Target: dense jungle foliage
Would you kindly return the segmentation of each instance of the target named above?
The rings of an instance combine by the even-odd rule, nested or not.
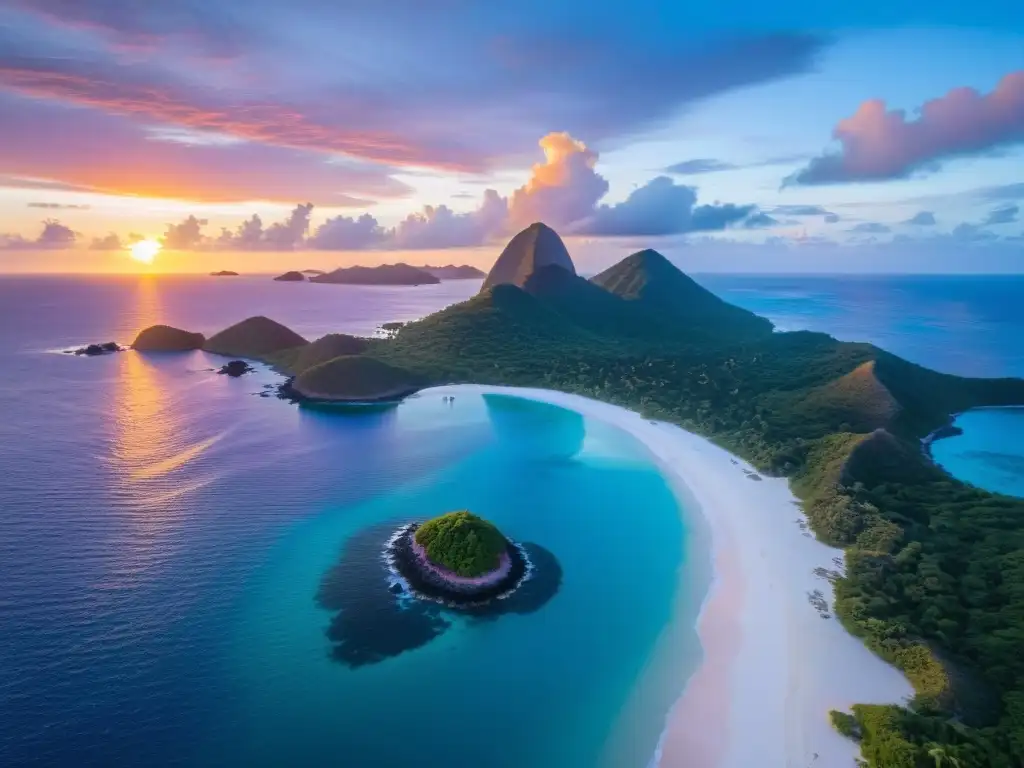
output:
[[[476,577],[494,570],[498,567],[501,554],[507,550],[508,542],[493,524],[467,511],[457,511],[428,520],[415,531],[415,542],[423,547],[430,561],[462,577]]]

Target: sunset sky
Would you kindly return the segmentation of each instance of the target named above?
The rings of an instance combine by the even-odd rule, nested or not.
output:
[[[563,233],[583,270],[600,268],[638,247],[656,247],[693,271],[1024,271],[1024,14],[1013,3],[869,2],[809,13],[799,4],[689,7],[681,2],[406,0],[0,0],[0,271],[131,271],[142,266],[127,257],[129,242],[142,238],[163,243],[152,268],[164,271],[270,270],[405,260],[490,264],[510,232],[541,219]]]

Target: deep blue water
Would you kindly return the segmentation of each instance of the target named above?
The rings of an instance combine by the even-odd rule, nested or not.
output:
[[[980,377],[1024,376],[1024,275],[977,276],[973,275],[940,276],[860,275],[815,276],[762,276],[702,275],[698,281],[727,300],[772,319],[780,330],[813,330],[826,332],[842,340],[870,342],[912,361],[948,373]]]
[[[53,350],[90,341],[130,341],[137,329],[159,321],[209,333],[250,314],[267,314],[311,337],[330,331],[369,333],[381,322],[415,318],[476,292],[477,281],[394,289],[282,284],[260,278],[144,277],[0,278],[0,718],[0,765],[181,765],[512,766],[645,766],[664,716],[697,656],[692,629],[703,576],[676,498],[630,437],[568,412],[515,401],[461,396],[451,408],[437,396],[416,397],[396,409],[342,415],[255,396],[275,377],[266,372],[236,380],[212,374],[214,359],[202,354],[76,358]],[[1017,279],[706,277],[699,279],[728,299],[764,313],[785,328],[805,327],[872,341],[941,370],[979,375],[1024,375],[1022,281]],[[398,523],[465,506],[493,519],[514,538],[543,547],[557,561],[556,591],[542,607],[490,618],[430,613],[399,602],[389,591],[378,548]],[[1020,445],[1023,430],[1003,427],[997,453]]]

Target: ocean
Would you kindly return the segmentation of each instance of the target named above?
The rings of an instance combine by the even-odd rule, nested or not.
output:
[[[476,293],[478,280],[402,289],[277,283],[262,277],[24,277],[0,278],[0,659],[0,765],[172,765],[519,766],[647,766],[669,708],[701,655],[693,625],[707,578],[684,509],[640,444],[614,428],[558,408],[507,397],[458,396],[452,404],[429,392],[393,408],[342,414],[258,396],[277,377],[265,371],[235,380],[213,374],[216,359],[202,354],[75,357],[59,350],[90,342],[130,342],[137,329],[159,321],[209,333],[254,313],[269,315],[311,338],[330,331],[369,334],[382,322],[413,319]],[[767,315],[783,329],[809,328],[874,343],[939,370],[976,375],[1024,375],[1024,279],[699,276],[701,282],[728,300]],[[539,569],[530,592],[500,615],[459,615],[393,595],[381,552],[390,532],[405,522],[464,507],[480,514],[529,547]],[[966,435],[936,443],[936,449],[975,439],[959,458],[936,456],[954,473],[980,485],[993,482],[981,469],[1024,452],[1024,434],[1009,412],[991,412],[992,424],[965,424]]]

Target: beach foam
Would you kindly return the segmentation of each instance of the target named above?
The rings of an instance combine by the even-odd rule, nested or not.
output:
[[[808,766],[853,767],[859,746],[838,734],[829,723],[829,709],[848,709],[853,703],[901,703],[913,695],[912,687],[900,672],[871,653],[860,641],[846,632],[832,614],[833,591],[830,581],[819,574],[842,569],[842,551],[820,543],[808,532],[805,518],[785,479],[756,476],[754,468],[703,438],[668,423],[652,422],[626,409],[574,395],[545,390],[465,385],[432,389],[425,393],[502,394],[550,403],[617,426],[644,444],[672,483],[688,516],[700,516],[709,530],[714,577],[698,618],[698,630],[704,660],[688,681],[680,681],[682,695],[670,713],[653,762],[665,768],[747,768],[752,765],[804,768]]]

